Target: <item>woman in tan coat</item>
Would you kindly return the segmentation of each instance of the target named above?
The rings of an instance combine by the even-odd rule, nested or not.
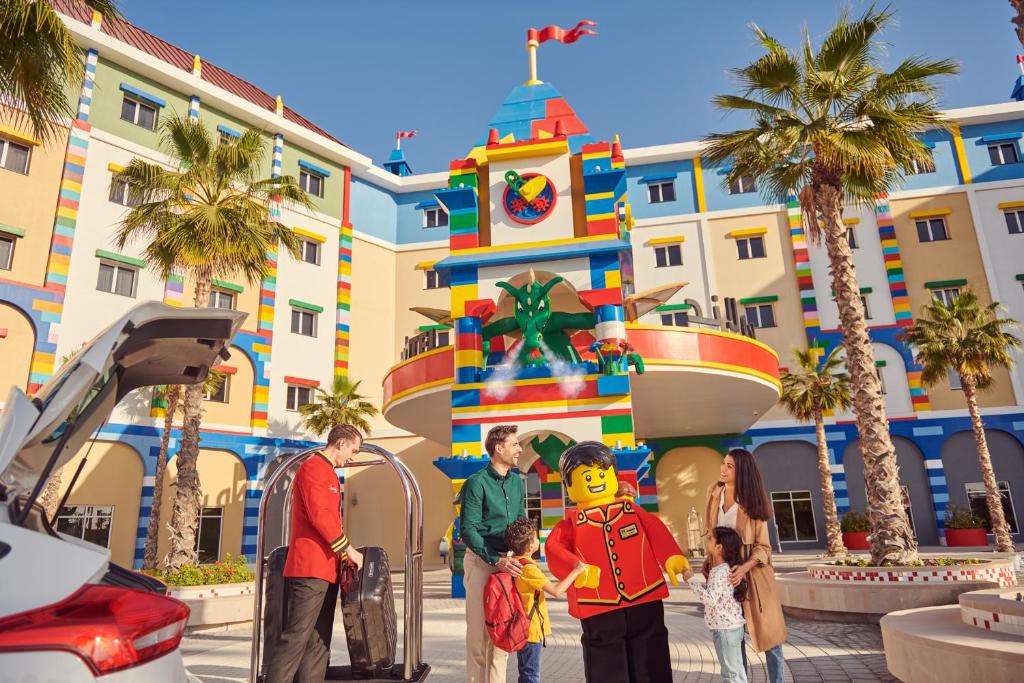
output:
[[[781,644],[788,638],[776,586],[767,524],[772,516],[770,501],[752,454],[742,449],[734,449],[724,458],[720,472],[720,480],[708,489],[704,528],[709,530],[721,525],[736,530],[742,541],[744,563],[732,569],[730,579],[735,587],[746,576],[749,590],[744,605],[746,624],[754,651],[766,653],[769,683],[784,683],[784,662]]]

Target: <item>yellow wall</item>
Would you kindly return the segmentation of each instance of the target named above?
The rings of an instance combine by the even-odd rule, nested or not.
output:
[[[892,201],[891,206],[896,234],[911,306],[914,316],[920,315],[922,307],[932,302],[932,292],[924,286],[926,282],[965,279],[978,296],[981,304],[986,305],[992,301],[966,195],[961,193]],[[918,212],[948,210],[952,212],[945,217],[949,240],[921,243],[918,238],[915,221],[909,214]],[[995,383],[992,388],[979,394],[979,404],[988,407],[1014,405],[1015,401],[1008,371],[997,369],[993,372]],[[965,404],[962,392],[949,389],[948,382],[944,380],[928,389],[932,410],[963,409]]]
[[[83,457],[88,453],[88,460],[68,501],[71,505],[113,505],[110,541],[111,559],[115,563],[129,568],[133,566],[144,472],[142,460],[133,448],[120,443],[95,441],[90,452],[88,443],[61,471],[61,496],[65,492]]]
[[[29,319],[18,309],[8,304],[0,303],[0,327],[7,330],[6,338],[0,338],[0,358],[5,359],[0,365],[0,389],[3,393],[0,401],[6,400],[7,392],[12,385],[25,390],[28,382],[31,359],[35,341],[34,329]]]
[[[450,310],[450,289],[444,288],[426,291],[424,270],[415,267],[419,263],[437,261],[447,256],[448,248],[431,249],[401,252],[395,254],[396,262],[396,336],[400,353],[405,336],[412,336],[420,326],[434,324],[431,320],[420,314],[409,311],[410,307],[427,307]]]
[[[198,468],[202,494],[202,507],[224,507],[220,548],[221,560],[227,553],[237,557],[241,552],[246,482],[246,475],[243,463],[233,453],[212,449],[199,449]],[[162,520],[158,548],[161,557],[169,548],[169,536],[167,525],[171,519],[177,479],[177,456],[169,461],[166,471],[161,513]]]
[[[64,133],[49,143],[32,146],[29,163],[29,173],[25,175],[0,168],[0,196],[9,199],[0,202],[0,223],[24,230],[26,235],[15,240],[14,254],[10,271],[0,270],[0,278],[41,286],[44,280],[68,135]],[[0,125],[25,131],[24,125],[14,120],[9,109],[0,106]]]
[[[670,450],[657,462],[656,475],[659,514],[669,527],[684,550],[688,550],[687,521],[691,508],[696,508],[703,527],[707,488],[719,478],[722,456],[712,449],[704,447],[684,447]]]
[[[222,403],[211,401],[203,401],[203,421],[208,424],[229,425],[248,428],[250,424],[254,379],[254,369],[247,355],[238,347],[230,347],[231,357],[223,364],[237,369],[236,373],[228,376],[228,403]]]

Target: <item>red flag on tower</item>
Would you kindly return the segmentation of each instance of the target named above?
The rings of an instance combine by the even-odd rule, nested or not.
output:
[[[597,26],[596,22],[587,20],[583,20],[571,29],[564,29],[556,25],[551,25],[539,30],[532,28],[528,30],[528,41],[535,41],[539,44],[543,44],[549,40],[555,40],[564,44],[570,44],[574,42],[583,35],[597,35],[597,32],[583,27],[592,26]]]
[[[396,140],[404,138],[411,138],[417,135],[418,130],[414,130],[410,131],[398,131],[396,134]]]

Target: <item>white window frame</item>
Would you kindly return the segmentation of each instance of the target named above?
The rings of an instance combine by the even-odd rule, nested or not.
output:
[[[59,526],[62,519],[67,519],[82,518],[82,535],[76,537],[85,542],[86,523],[91,519],[109,518],[109,526],[107,532],[107,544],[99,547],[109,548],[113,537],[113,520],[115,509],[114,505],[70,504],[66,504],[65,508],[76,508],[76,513],[69,515],[58,513],[55,528]],[[61,532],[71,536],[66,530]]]
[[[451,285],[445,284],[443,274],[439,271],[432,269],[424,269],[424,290],[433,290],[450,288],[448,287]]]
[[[286,411],[291,412],[299,412],[302,405],[315,403],[316,393],[314,388],[309,386],[293,384],[286,384]],[[308,392],[308,403],[299,404],[299,392]]]
[[[880,385],[880,392],[883,396],[888,394],[887,387],[885,379],[885,366],[876,365],[876,375],[879,381]]]
[[[688,313],[685,311],[670,311],[661,313],[661,323],[664,326],[679,327],[684,327],[688,326]]]
[[[1003,141],[987,145],[990,161],[993,166],[999,166],[1020,163],[1020,151],[1015,141]],[[1012,160],[1008,160],[1012,153]]]
[[[32,146],[4,138],[0,138],[0,168],[23,175],[28,175],[31,166],[32,154]],[[14,169],[7,166],[9,150],[11,146],[22,148],[27,151],[24,170]]]
[[[1007,226],[1008,234],[1024,234],[1024,208],[1018,208],[1014,209],[1007,209],[1003,211],[1004,220]]]
[[[666,180],[662,181],[651,182],[647,184],[648,194],[648,200],[649,204],[664,203],[676,201],[676,194],[673,180]],[[671,198],[666,198],[665,186],[669,186],[670,190]]]
[[[770,491],[770,500],[774,514],[774,508],[776,503],[789,503],[793,518],[793,529],[795,538],[791,540],[783,540],[780,532],[779,539],[780,543],[793,543],[816,542],[818,539],[817,524],[814,501],[810,490],[785,490],[783,491]],[[812,527],[814,530],[814,538],[800,538],[799,530],[796,521],[796,516],[794,502],[802,502],[806,501],[810,502],[810,510],[812,518]],[[785,493],[789,497],[776,500],[776,495],[780,495]],[[795,498],[793,494],[806,494],[806,497]]]
[[[230,403],[230,389],[231,375],[224,373],[222,377],[221,385],[216,394],[211,394],[210,392],[204,391],[203,396],[203,401],[225,404]],[[214,397],[219,395],[223,398],[218,399]]]
[[[321,265],[322,253],[322,245],[318,240],[304,239],[300,239],[302,245],[300,259],[302,262],[317,266]],[[310,261],[307,257],[307,249],[311,246],[313,247],[315,256],[315,261]]]
[[[960,287],[942,287],[930,290],[933,298],[936,299],[948,307],[960,296],[961,292]]]
[[[655,268],[680,267],[684,265],[681,244],[676,243],[674,244],[668,244],[655,247]]]
[[[860,248],[859,242],[857,236],[856,230],[856,226],[850,224],[847,228],[847,232],[846,237],[851,250],[855,250]]]
[[[730,195],[736,195],[757,192],[756,181],[753,176],[748,174],[740,177],[735,181],[729,184],[728,190]]]
[[[869,306],[868,295],[862,294],[860,297],[864,311],[865,320],[871,320],[872,318],[871,310]]]
[[[1010,523],[1010,517],[1012,517],[1013,525],[1017,527],[1017,531],[1012,533],[1019,533],[1020,529],[1016,515],[1016,508],[1013,500],[1012,489],[1008,481],[1000,479],[997,483],[997,489],[1001,491],[1005,490],[1010,506],[1007,522]],[[965,487],[968,503],[968,507],[970,507],[970,501],[973,493],[982,497],[987,496],[983,482],[967,482]],[[987,531],[988,535],[992,535],[992,531]],[[1008,512],[1004,510],[1004,516]]]
[[[738,260],[749,260],[761,258],[767,258],[766,240],[764,235],[753,235],[746,237],[740,237],[735,239],[737,250],[737,256]],[[755,255],[751,246],[757,242],[754,241],[759,241],[761,245],[761,255]]]
[[[447,213],[441,206],[436,207],[428,207],[423,210],[423,228],[441,228],[449,226],[449,217]]]
[[[753,303],[751,304],[744,304],[744,314],[748,323],[753,327],[760,329],[769,329],[778,327],[778,321],[775,314],[773,303]],[[769,309],[773,324],[769,325],[762,325],[763,308]],[[751,311],[754,311],[754,317],[750,315]]]
[[[213,308],[217,308],[227,310],[237,310],[237,294],[238,293],[214,286],[210,289],[210,295],[208,307]],[[219,305],[226,296],[230,302],[230,306],[227,307]],[[215,306],[215,300],[217,303]]]
[[[159,107],[153,104],[147,103],[138,98],[125,94],[123,97],[120,119],[144,129],[153,131],[157,128],[159,121]],[[139,122],[139,113],[144,108],[153,111],[153,123],[152,127],[148,127]],[[132,117],[127,119],[124,115],[124,102],[131,102],[134,106]]]
[[[196,535],[195,534],[196,541],[195,552],[196,550],[197,563],[199,562],[198,555],[204,519],[218,519],[220,523],[217,536],[217,554],[213,561],[216,562],[220,561],[223,538],[224,526],[224,506],[208,507],[205,506],[200,509],[197,522]],[[219,514],[208,514],[207,510],[217,510]]]
[[[326,177],[320,174],[305,168],[300,168],[299,175],[299,184],[301,189],[312,196],[320,198],[324,198],[324,190]],[[314,177],[319,180],[319,192],[315,193],[310,190],[310,179]]]
[[[292,318],[291,333],[312,338],[318,337],[318,313],[307,309],[293,306],[291,309]],[[307,334],[302,331],[301,316],[307,315],[312,317],[312,334]],[[296,313],[300,315],[300,319],[298,329],[295,328],[294,321]]]
[[[10,244],[10,248],[7,257],[6,262],[0,260],[0,270],[4,270],[9,271],[13,269],[13,263],[16,247],[17,238],[9,235],[0,234],[0,241],[5,242]]]
[[[962,391],[962,385],[959,374],[955,369],[949,369],[947,372],[947,378],[951,390],[956,391]]]
[[[108,196],[108,200],[113,203],[130,208],[137,206],[144,203],[144,198],[140,191],[133,191],[129,188],[128,184],[123,181],[118,180],[112,176]]]
[[[947,241],[951,239],[949,228],[944,216],[934,216],[917,219],[915,221],[915,227],[917,231],[919,242],[925,243],[928,242]],[[943,236],[937,237],[937,229],[936,222],[941,227]],[[924,232],[928,237],[928,239],[921,239],[922,235],[922,228],[924,228]]]
[[[139,283],[140,269],[136,267],[104,259],[100,259],[97,274],[97,279],[96,290],[102,292],[130,298],[137,298],[137,292]],[[116,291],[117,275],[120,270],[128,271],[132,272],[132,292],[126,295]],[[111,289],[107,290],[101,288],[99,279],[101,270],[104,265],[113,268],[113,273],[111,279]]]

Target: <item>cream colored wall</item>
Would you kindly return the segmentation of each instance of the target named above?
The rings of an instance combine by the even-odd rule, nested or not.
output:
[[[805,348],[807,344],[796,276],[787,215],[781,211],[772,211],[708,220],[708,245],[716,279],[713,290],[720,298],[735,297],[741,316],[744,308],[738,303],[740,299],[776,295],[779,299],[773,304],[777,327],[756,330],[757,339],[773,348],[779,354],[781,366],[786,367],[792,364],[792,347]],[[737,253],[736,240],[727,236],[731,231],[767,227],[765,238],[766,258],[739,260]],[[766,420],[784,420],[790,417],[778,403],[762,417]]]
[[[235,374],[228,375],[228,403],[222,403],[211,401],[203,401],[203,422],[207,425],[228,425],[248,429],[250,424],[255,370],[247,355],[239,348],[233,346],[229,348],[231,356],[223,365],[238,369]]]
[[[357,546],[374,545],[384,547],[388,553],[392,567],[401,566],[404,556],[404,503],[398,478],[388,466],[375,466],[367,468],[348,468],[345,473],[345,506],[343,524],[347,535]],[[412,437],[369,439],[399,456],[411,470],[421,490],[424,503],[424,565],[439,566],[441,562],[438,548],[440,539],[454,518],[453,491],[449,480],[431,463],[434,459],[448,454],[448,448],[426,440]]]
[[[200,449],[197,464],[202,493],[202,507],[224,507],[219,555],[223,559],[227,553],[237,557],[241,552],[246,483],[247,479],[243,463],[234,453],[212,449]],[[161,511],[162,521],[158,541],[160,557],[169,550],[169,535],[167,524],[171,520],[177,479],[177,456],[168,461],[166,472]]]
[[[0,356],[5,360],[0,365],[0,391],[4,392],[0,398],[0,409],[6,399],[7,392],[12,385],[24,390],[27,386],[35,337],[33,325],[25,314],[18,309],[8,304],[0,303],[0,328],[6,329],[6,336],[0,339]]]
[[[216,278],[216,279],[243,287],[242,293],[232,292],[235,296],[235,309],[247,313],[248,316],[243,324],[244,329],[255,330],[258,317],[260,283],[250,284],[242,274],[232,274]],[[195,278],[190,275],[185,280],[183,293],[185,306],[193,306],[196,285]]]
[[[97,441],[92,444],[91,453],[89,444],[61,469],[61,497],[66,492],[71,480],[81,461],[88,454],[88,460],[67,502],[72,505],[113,505],[110,541],[111,561],[128,568],[133,566],[144,472],[142,460],[132,447],[116,442]]]
[[[684,447],[670,450],[660,458],[657,464],[656,475],[659,514],[671,530],[685,552],[688,548],[687,521],[691,508],[696,509],[703,526],[707,488],[718,479],[722,457],[718,452],[706,447]]]
[[[966,195],[962,193],[891,201],[891,209],[912,311],[915,317],[921,314],[922,307],[932,302],[931,292],[924,287],[924,282],[965,279],[978,296],[981,304],[986,305],[992,301]],[[949,240],[922,243],[918,239],[915,222],[909,213],[947,209],[952,212],[945,217]],[[979,405],[986,407],[1014,405],[1014,398],[1009,373],[1001,368],[993,372],[995,383],[992,388],[979,394]],[[944,380],[928,389],[932,410],[965,409],[962,391],[949,389],[948,381]]]
[[[396,282],[396,338],[399,354],[406,336],[412,336],[420,326],[435,324],[421,314],[410,311],[410,307],[428,307],[449,310],[451,302],[449,288],[429,290],[425,289],[426,280],[424,270],[416,268],[417,263],[439,261],[448,255],[448,247],[399,252],[395,254],[396,264],[395,278]],[[393,362],[399,362],[397,354]]]
[[[0,278],[41,286],[44,282],[67,141],[66,131],[49,142],[31,146],[28,175],[0,168],[0,197],[7,198],[0,202],[0,223],[26,231],[25,237],[16,238],[11,271],[0,270]],[[27,130],[21,122],[16,121],[9,108],[0,106],[0,124],[21,131]]]

